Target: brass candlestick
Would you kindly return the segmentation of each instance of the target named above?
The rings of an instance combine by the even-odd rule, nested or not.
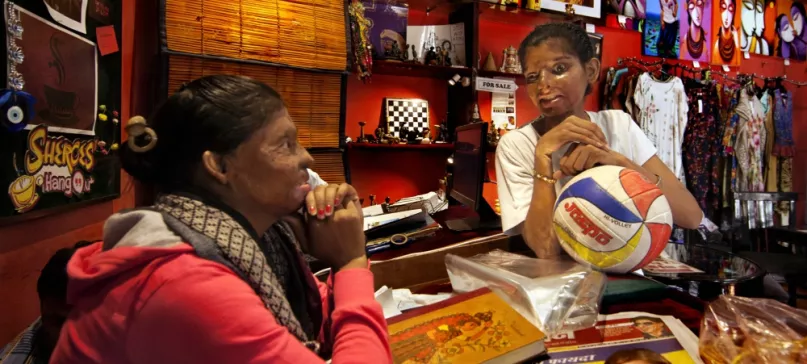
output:
[[[366,126],[366,122],[362,121],[361,120],[358,124],[360,125],[360,135],[358,139],[357,138],[357,143],[365,143],[367,142],[367,138],[365,137],[364,128],[365,124]]]

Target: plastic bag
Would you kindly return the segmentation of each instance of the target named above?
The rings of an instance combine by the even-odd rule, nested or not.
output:
[[[595,325],[607,279],[605,275],[572,261],[547,260],[532,258],[499,250],[495,250],[488,253],[466,258],[450,254],[446,255],[445,261],[452,287],[456,292],[467,292],[484,287],[489,287],[503,298],[517,311],[548,335],[569,330],[577,330]]]
[[[729,296],[724,295],[711,303],[705,313],[702,323],[699,344],[700,355],[706,364],[729,363],[733,364],[766,363],[807,363],[807,311],[797,309],[774,300]]]

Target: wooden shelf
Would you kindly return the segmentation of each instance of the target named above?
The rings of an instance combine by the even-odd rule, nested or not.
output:
[[[515,82],[520,85],[526,85],[525,77],[521,74],[507,73],[495,71],[490,71],[480,70],[477,74],[481,77],[494,78],[498,78],[496,77],[515,79]]]
[[[447,81],[456,74],[463,76],[471,76],[471,69],[466,67],[427,66],[420,64],[408,62],[385,61],[381,60],[373,60],[373,74],[401,76],[422,77],[444,79]]]
[[[453,150],[455,144],[451,143],[427,144],[386,144],[364,143],[347,143],[348,149],[378,149],[401,150]]]

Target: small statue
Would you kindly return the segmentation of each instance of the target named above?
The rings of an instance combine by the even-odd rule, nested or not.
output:
[[[494,58],[492,54],[492,52],[489,52],[485,61],[484,68],[482,68],[486,71],[490,71],[494,72],[498,70],[497,69]]]
[[[441,52],[442,64],[444,66],[452,66],[452,63],[449,52],[447,48],[443,48]]]
[[[415,143],[419,137],[420,135],[416,129],[412,128],[407,128],[406,136],[406,140],[410,143]]]
[[[422,132],[421,137],[422,137],[421,142],[421,144],[431,144],[431,132],[429,128],[425,128]]]
[[[397,40],[393,40],[392,48],[390,53],[391,58],[398,60],[402,59],[401,50]]]
[[[501,68],[499,70],[500,72],[509,73],[522,73],[522,68],[518,59],[518,52],[511,44],[507,49],[503,50],[503,60]]]
[[[381,127],[377,127],[379,128],[376,128],[374,133],[376,137],[376,142],[380,144],[385,143],[385,135],[384,131]]]
[[[444,54],[442,48],[443,47],[437,46],[435,52],[436,50],[437,58],[437,64],[435,64],[439,66],[443,66],[445,65]]]
[[[497,146],[498,143],[500,139],[501,133],[501,129],[493,128],[491,128],[488,133],[487,138],[488,144],[493,147]]]
[[[411,45],[412,58],[412,62],[416,63],[420,63],[418,56],[418,54],[415,48],[415,44]]]
[[[390,196],[386,196],[385,200],[385,204],[389,206],[391,201],[391,200]]]
[[[438,63],[438,56],[434,49],[434,47],[430,47],[425,56],[424,64],[429,65],[437,65]]]
[[[395,136],[390,133],[385,134],[385,135],[383,140],[385,144],[397,144],[401,142],[401,140],[400,138]]]
[[[376,196],[372,194],[369,195],[369,200],[370,206],[374,206],[375,204],[375,198]]]
[[[474,103],[473,113],[471,122],[474,123],[485,122],[481,118],[478,105],[477,103]]]
[[[358,124],[360,125],[360,135],[356,142],[359,143],[365,143],[367,142],[367,138],[365,137],[364,128],[365,124],[366,126],[366,122],[362,121],[361,120]]]
[[[441,124],[435,126],[437,129],[436,137],[435,139],[435,143],[448,143],[449,141],[449,137],[448,128],[444,120],[443,122],[442,120]]]
[[[402,57],[402,60],[405,62],[409,62],[410,60],[410,48],[406,46],[405,45],[404,50]]]

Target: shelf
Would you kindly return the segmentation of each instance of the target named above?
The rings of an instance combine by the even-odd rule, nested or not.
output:
[[[400,150],[453,150],[455,144],[451,143],[427,144],[385,144],[363,143],[347,143],[348,149],[377,149]]]
[[[427,66],[425,65],[407,62],[402,62],[378,60],[374,60],[372,74],[416,77],[425,77],[430,78],[445,79],[446,81],[456,74],[463,76],[471,76],[471,69],[466,67]]]
[[[507,73],[495,71],[490,71],[480,70],[477,74],[481,77],[492,78],[506,78],[515,79],[515,82],[520,85],[526,85],[525,78],[522,74]]]

